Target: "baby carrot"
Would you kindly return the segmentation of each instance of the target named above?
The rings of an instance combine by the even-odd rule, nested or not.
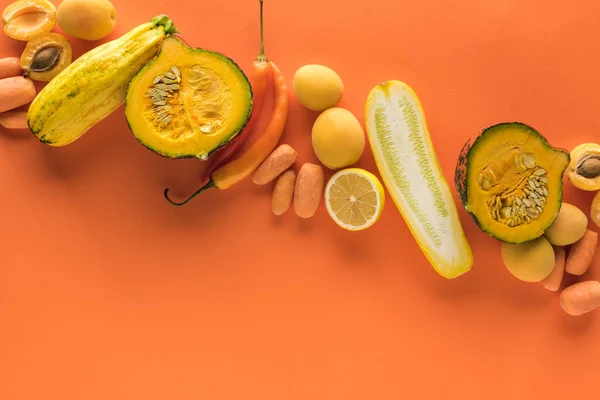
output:
[[[566,253],[563,247],[555,247],[555,265],[550,275],[541,282],[546,289],[552,291],[558,291],[562,282],[564,274]]]
[[[20,66],[20,59],[15,57],[9,57],[7,58],[0,59],[0,79],[16,76],[22,75],[23,71]]]
[[[578,316],[594,310],[600,306],[600,282],[596,281],[585,281],[576,283],[564,289],[560,296],[560,304],[562,309],[569,315]]]
[[[598,233],[591,230],[587,230],[583,237],[572,245],[567,256],[565,269],[567,273],[574,275],[583,275],[588,269],[593,259],[598,242]]]

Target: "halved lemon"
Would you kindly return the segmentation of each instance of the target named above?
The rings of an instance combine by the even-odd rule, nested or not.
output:
[[[341,227],[347,230],[356,231],[365,229],[373,225],[378,219],[383,209],[385,196],[383,186],[375,175],[365,170],[357,168],[347,168],[339,171],[332,176],[325,187],[325,202],[327,210],[332,219]]]

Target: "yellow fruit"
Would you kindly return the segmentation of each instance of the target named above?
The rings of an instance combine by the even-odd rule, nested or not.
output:
[[[558,215],[552,225],[543,233],[550,243],[557,246],[564,246],[572,244],[582,238],[586,231],[588,224],[588,220],[585,214],[578,208],[571,204],[565,203],[563,202]]]
[[[85,40],[98,40],[104,38],[113,31],[116,23],[116,11],[113,5],[107,0],[65,0],[60,3],[57,12],[57,18],[60,28],[66,33],[77,38]]]
[[[325,189],[325,204],[330,217],[341,227],[347,230],[356,231],[365,229],[373,225],[381,215],[384,205],[385,196],[383,186],[375,175],[365,170],[357,168],[348,168],[335,173],[329,180]]]
[[[320,65],[311,64],[304,66],[297,70],[294,77],[293,86],[296,97],[300,104],[313,111],[321,111],[333,107],[340,101],[344,91],[344,86],[342,81],[338,74],[330,68]]]
[[[4,25],[4,33],[8,36],[14,39],[24,41],[29,41],[33,39],[37,36],[51,31],[54,27],[57,19],[55,6],[47,0],[18,0],[5,8],[2,14],[2,21]]]
[[[550,275],[555,265],[555,256],[553,247],[547,239],[542,236],[532,241],[519,244],[502,243],[501,254],[505,265],[512,275],[521,280],[527,282],[540,282]]]
[[[363,153],[365,145],[365,137],[363,129],[358,120],[351,112],[343,108],[335,107],[325,111],[318,117],[313,126],[312,133],[312,143],[315,154],[321,163],[331,170],[335,170],[349,166],[355,163],[359,160]]]

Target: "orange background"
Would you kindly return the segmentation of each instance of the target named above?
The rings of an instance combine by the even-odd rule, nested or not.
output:
[[[167,185],[179,199],[195,188],[200,166],[196,160],[165,160],[142,147],[128,130],[122,108],[74,143],[61,149],[44,146],[25,131],[0,131],[1,212],[0,293],[0,399],[489,399],[524,399],[593,396],[600,352],[600,313],[571,318],[561,311],[557,294],[513,278],[501,263],[498,243],[478,230],[459,204],[461,218],[476,259],[472,272],[450,282],[442,278],[427,263],[389,197],[382,218],[371,229],[356,234],[341,230],[329,219],[323,204],[313,220],[299,220],[292,211],[277,219],[270,212],[270,187],[256,187],[249,180],[224,192],[210,191],[183,208],[171,207],[161,195]],[[280,65],[290,87],[295,69],[308,62],[329,65],[341,75],[347,89],[341,104],[363,120],[363,106],[370,88],[387,79],[403,80],[414,88],[422,100],[441,165],[454,191],[453,172],[458,153],[467,138],[495,122],[517,120],[533,125],[555,145],[566,148],[598,138],[600,94],[599,3],[590,0],[422,1],[359,0],[265,1],[266,54]],[[258,50],[258,2],[254,0],[142,1],[115,0],[119,23],[108,41],[161,13],[168,13],[190,45],[218,50],[234,58],[247,73]],[[283,140],[299,150],[299,163],[316,160],[310,145],[310,128],[317,114],[303,110],[291,93],[290,116]],[[592,195],[565,185],[565,199],[588,210]],[[0,35],[0,57],[19,55],[25,44]],[[76,57],[96,45],[71,38]],[[376,172],[369,150],[357,166]],[[600,268],[594,264],[588,276],[600,278]]]

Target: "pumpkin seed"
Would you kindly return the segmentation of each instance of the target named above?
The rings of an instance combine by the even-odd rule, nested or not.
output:
[[[505,207],[500,210],[500,216],[505,219],[510,217],[511,212],[511,208],[507,207]]]
[[[178,91],[179,89],[179,85],[175,84],[171,84],[167,86],[168,89],[174,91]]]
[[[160,82],[163,78],[163,76],[162,75],[158,75],[158,76],[154,78],[153,83],[154,84],[156,84]]]
[[[524,199],[523,202],[525,206],[530,207],[534,204],[528,199]]]
[[[167,116],[164,120],[163,122],[165,125],[171,122],[172,118],[171,116]]]
[[[175,79],[163,78],[162,81],[164,84],[170,84],[177,83],[177,80]]]
[[[548,179],[545,177],[541,177],[540,179],[539,177],[539,181],[542,183],[548,184],[546,183],[548,183]]]
[[[544,169],[539,169],[533,173],[535,174],[533,175],[540,176],[544,175],[546,174],[546,170]]]
[[[176,66],[172,66],[171,69],[176,76],[179,77],[181,76],[179,69]]]
[[[545,196],[544,193],[543,189],[539,187],[537,188],[536,189],[537,193],[541,196]]]
[[[548,195],[548,191],[546,187],[543,187],[541,188],[544,196],[547,197]]]
[[[165,90],[167,89],[167,85],[162,83],[156,84],[155,88],[161,90]]]
[[[515,198],[515,202],[518,206],[522,205],[522,201],[521,198],[517,197]]]
[[[176,78],[176,77],[173,73],[169,72],[168,72],[164,74],[166,75],[165,76],[170,79],[175,80]]]
[[[531,153],[527,153],[523,155],[523,162],[527,168],[532,169],[535,167],[535,158],[533,154]]]
[[[166,103],[166,101],[162,100],[157,100],[153,101],[153,104],[156,105],[165,105]]]

